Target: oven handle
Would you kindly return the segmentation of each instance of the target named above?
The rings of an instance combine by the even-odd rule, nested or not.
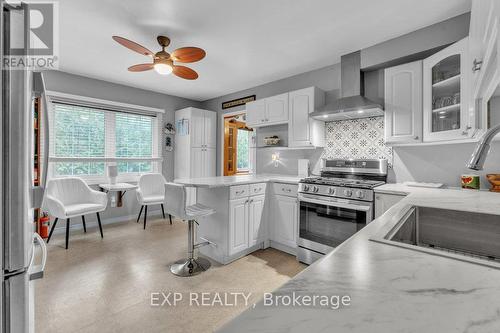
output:
[[[313,199],[308,197],[300,196],[299,197],[299,201],[302,201],[312,203],[343,208],[356,210],[357,211],[363,211],[367,212],[371,210],[371,206],[365,205],[361,205],[351,204],[343,202],[337,201],[328,201]]]

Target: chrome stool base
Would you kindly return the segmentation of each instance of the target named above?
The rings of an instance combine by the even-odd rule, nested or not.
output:
[[[182,259],[177,261],[170,266],[170,271],[174,274],[178,276],[185,277],[193,276],[207,270],[211,265],[207,259],[203,258],[196,258],[194,253],[196,248],[206,245],[210,244],[209,240],[198,244],[194,244],[195,236],[195,220],[188,220],[188,254],[187,259]]]
[[[178,276],[185,277],[193,276],[205,271],[210,268],[211,264],[207,259],[203,258],[194,258],[190,259],[182,259],[176,262],[170,266],[170,271],[174,274]]]

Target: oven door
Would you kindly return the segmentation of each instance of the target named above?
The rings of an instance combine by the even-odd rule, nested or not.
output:
[[[325,254],[335,247],[339,245],[367,225],[373,219],[373,204],[370,202],[364,202],[352,200],[347,200],[315,195],[299,194],[300,208],[299,236],[298,245],[311,250]]]

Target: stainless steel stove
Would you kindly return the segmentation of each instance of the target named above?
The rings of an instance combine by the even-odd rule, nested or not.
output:
[[[297,257],[301,261],[309,264],[339,245],[373,220],[374,202],[374,188],[385,183],[387,176],[387,160],[326,160],[320,176],[302,179],[299,184],[300,222]]]

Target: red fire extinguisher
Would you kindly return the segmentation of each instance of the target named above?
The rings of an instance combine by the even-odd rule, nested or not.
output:
[[[49,223],[50,219],[47,213],[43,213],[43,215],[39,218],[39,222],[38,231],[39,235],[43,238],[48,238],[49,232]]]

